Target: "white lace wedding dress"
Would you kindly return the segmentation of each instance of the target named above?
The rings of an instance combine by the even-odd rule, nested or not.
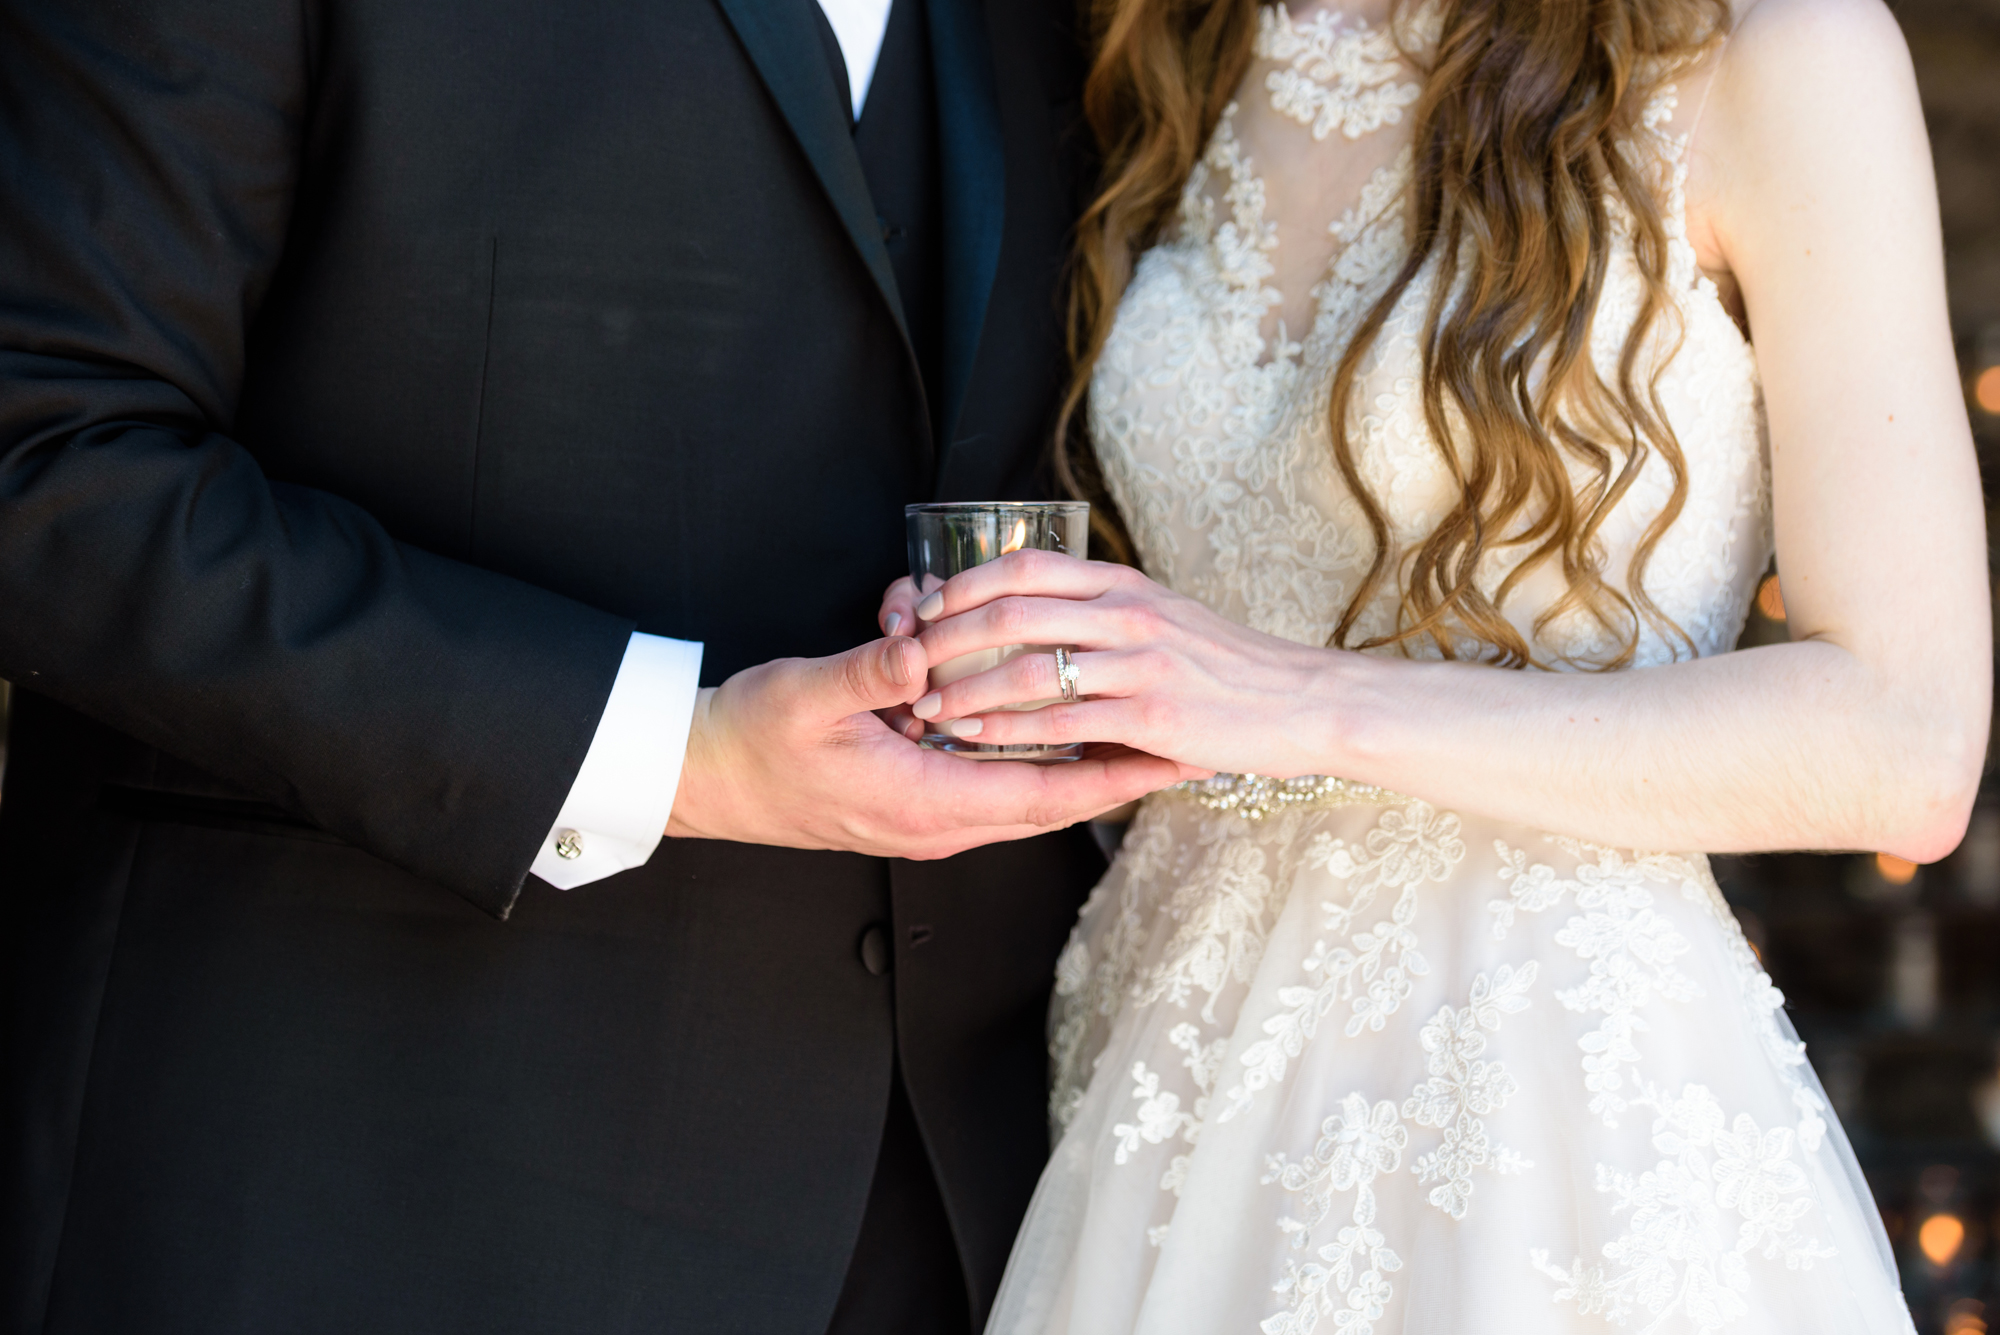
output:
[[[1061,959],[1051,1020],[1056,1147],[1012,1257],[988,1335],[1250,1335],[1601,1331],[1908,1332],[1890,1250],[1858,1169],[1764,973],[1699,855],[1598,847],[1338,782],[1223,781],[1148,799]],[[1186,189],[1178,229],[1139,262],[1092,387],[1094,440],[1151,576],[1251,626],[1304,643],[1323,644],[1371,555],[1366,525],[1332,461],[1326,418],[1332,365],[1403,259],[1409,120],[1419,85],[1389,34],[1330,12],[1264,12],[1256,61]],[[1684,115],[1670,90],[1654,102],[1633,153],[1656,171],[1677,308],[1656,341],[1660,397],[1688,461],[1687,505],[1650,562],[1648,592],[1705,655],[1730,650],[1771,547],[1763,420],[1754,355],[1696,263],[1682,223]],[[1420,539],[1436,521],[1449,484],[1418,402],[1418,341],[1429,287],[1419,280],[1364,360],[1352,424],[1360,465],[1399,539]],[[1606,578],[1615,580],[1672,486],[1655,459],[1604,530]],[[1621,244],[1594,327],[1595,356],[1612,373],[1642,293],[1629,246]],[[1574,617],[1531,639],[1543,656],[1590,662],[1612,650]],[[1537,573],[1504,609],[1525,635],[1562,589]],[[1398,590],[1386,588],[1362,620],[1363,635],[1391,626]],[[1637,663],[1667,662],[1673,648],[1648,630]]]

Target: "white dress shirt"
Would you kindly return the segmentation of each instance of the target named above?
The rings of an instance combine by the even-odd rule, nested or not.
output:
[[[702,644],[636,633],[631,638],[584,762],[531,870],[533,874],[564,890],[645,864],[663,836],[678,787],[698,686]],[[839,42],[848,73],[854,118],[859,120],[886,32],[892,0],[818,0]]]
[[[848,72],[854,119],[860,118],[886,32],[892,0],[818,0],[838,40]]]

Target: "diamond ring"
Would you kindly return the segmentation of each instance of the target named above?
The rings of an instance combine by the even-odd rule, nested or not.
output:
[[[1080,673],[1077,664],[1073,661],[1067,648],[1058,646],[1054,652],[1057,675],[1061,691],[1061,697],[1064,702],[1075,703],[1080,697]]]

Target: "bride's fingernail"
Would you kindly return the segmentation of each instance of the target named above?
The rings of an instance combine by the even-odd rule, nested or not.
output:
[[[943,610],[944,602],[941,591],[932,593],[916,606],[916,615],[921,619],[927,621],[936,620]]]
[[[942,704],[941,693],[934,692],[923,697],[911,707],[911,712],[919,719],[930,720],[940,712]]]
[[[897,634],[903,619],[901,614],[892,612],[885,618],[884,631],[886,636],[893,637]]]
[[[969,738],[979,735],[983,730],[983,721],[978,718],[965,718],[951,721],[944,726],[944,730],[952,736],[960,738]]]

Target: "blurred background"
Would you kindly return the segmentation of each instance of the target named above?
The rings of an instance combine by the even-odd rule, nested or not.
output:
[[[1924,1335],[1982,1335],[2000,1319],[2000,786],[1991,774],[1964,846],[1941,863],[1920,868],[1887,856],[1787,854],[1715,859],[1717,876],[1766,966],[1788,999],[1790,1015],[1852,1140],[1886,1220],[1919,1330]],[[1924,98],[1938,177],[1955,336],[1985,477],[1990,531],[2000,532],[1995,479],[2000,479],[2000,0],[1889,0],[1908,37]],[[1785,638],[1781,585],[1775,575],[1762,588],[1743,642],[1766,643]],[[7,684],[0,680],[0,770],[4,770]]]

